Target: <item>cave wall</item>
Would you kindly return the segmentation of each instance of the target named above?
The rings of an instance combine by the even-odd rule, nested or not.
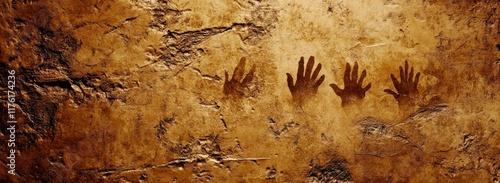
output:
[[[16,175],[9,174],[7,117],[8,97],[1,95],[2,112],[0,142],[2,168],[0,180],[11,182],[304,182],[498,182],[500,174],[500,96],[496,93],[500,88],[500,3],[492,1],[367,0],[363,1],[315,0],[310,1],[226,0],[205,1],[143,0],[79,1],[17,0],[0,2],[0,45],[1,91],[7,91],[8,70],[16,71]]]

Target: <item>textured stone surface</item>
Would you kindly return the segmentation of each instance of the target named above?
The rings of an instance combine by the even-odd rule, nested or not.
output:
[[[25,0],[21,1],[1,1],[0,9],[0,51],[1,91],[7,91],[7,70],[14,69],[17,74],[17,143],[16,176],[8,175],[6,166],[2,166],[0,181],[17,182],[328,182],[498,182],[500,174],[500,97],[497,93],[500,88],[500,4],[496,1],[464,1],[389,0],[345,1],[330,0],[296,1],[237,0],[193,1],[142,0],[78,1]],[[8,131],[6,121],[7,97],[2,94],[1,143],[2,164],[6,165]],[[313,78],[296,81],[300,57],[304,57],[305,73]],[[294,87],[301,86],[300,99],[292,98],[286,73],[290,74]],[[362,96],[354,75],[361,77],[363,69],[367,72],[361,87],[370,86]],[[356,73],[348,74],[353,90],[343,84],[347,62]],[[399,66],[403,69],[406,60],[414,72],[402,73],[407,77],[401,80]],[[348,93],[335,92],[329,84],[335,84]],[[311,70],[307,68],[309,56],[316,58]],[[402,81],[415,81],[419,72],[417,88]],[[314,70],[320,63],[322,68],[315,78]],[[308,90],[317,82],[317,90]],[[383,90],[395,91],[396,97]],[[244,56],[245,64],[239,62]]]

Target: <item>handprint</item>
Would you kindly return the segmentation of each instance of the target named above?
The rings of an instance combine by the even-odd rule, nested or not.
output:
[[[343,90],[338,87],[338,85],[334,84],[330,84],[330,85],[336,94],[340,97],[342,101],[341,106],[343,107],[362,101],[362,100],[365,96],[366,91],[368,91],[371,87],[371,83],[370,83],[365,87],[363,89],[362,85],[363,81],[366,76],[366,70],[363,70],[359,79],[358,81],[358,66],[357,62],[355,62],[352,73],[352,77],[351,74],[351,67],[349,63],[346,64],[346,70],[344,76],[344,88]]]
[[[244,96],[244,92],[248,85],[253,79],[255,70],[255,65],[253,65],[251,69],[247,75],[243,78],[246,62],[245,56],[244,58],[243,56],[235,69],[233,74],[232,79],[228,80],[229,77],[227,71],[225,71],[225,80],[224,84],[223,91],[226,95],[229,95]]]
[[[311,56],[308,61],[305,72],[304,74],[304,57],[301,57],[298,68],[297,77],[295,84],[294,85],[293,78],[290,73],[286,73],[288,86],[291,92],[294,101],[301,102],[308,97],[310,97],[317,93],[318,88],[324,80],[325,76],[323,74],[316,82],[316,79],[322,67],[320,62],[312,74],[311,74],[314,64],[314,58],[315,57]]]
[[[391,78],[396,89],[398,93],[395,92],[389,89],[385,89],[384,91],[394,96],[395,98],[398,102],[400,106],[411,106],[416,105],[414,101],[418,94],[418,90],[417,88],[419,80],[420,75],[420,71],[415,75],[415,79],[413,79],[414,75],[414,69],[415,68],[411,67],[411,71],[408,74],[408,68],[409,66],[407,61],[405,61],[405,66],[404,71],[401,65],[399,68],[401,81],[398,81],[393,74],[391,74]]]

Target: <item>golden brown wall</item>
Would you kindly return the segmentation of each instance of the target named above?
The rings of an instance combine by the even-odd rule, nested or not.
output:
[[[37,0],[9,1],[0,2],[0,45],[1,91],[7,91],[8,70],[16,71],[16,175],[8,174],[9,134],[7,120],[8,97],[2,93],[0,150],[2,166],[0,180],[11,182],[330,182],[499,182],[500,170],[500,45],[500,3],[496,1],[361,0],[357,1],[322,0],[300,1],[239,0],[187,1],[164,0],[60,1]],[[300,57],[304,57],[304,70],[311,75],[320,63],[319,74],[309,82],[310,76],[296,81]],[[347,62],[356,74],[345,74]],[[364,69],[366,76],[361,84],[352,77],[360,78]],[[315,57],[315,65],[307,66],[310,55]],[[242,57],[246,58],[246,65],[239,64]],[[409,65],[405,74],[405,60]],[[393,97],[387,89],[395,92]]]

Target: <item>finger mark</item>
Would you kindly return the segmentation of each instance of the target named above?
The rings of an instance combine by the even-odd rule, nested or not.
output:
[[[315,80],[319,74],[320,71],[322,67],[322,64],[320,63],[318,63],[318,65],[315,70],[312,76],[311,75],[311,80]]]
[[[246,65],[246,61],[245,57],[242,57],[240,61],[234,71],[233,78],[233,80],[235,80],[239,82],[240,82],[243,77],[244,73],[245,65]]]
[[[397,91],[398,90],[399,91],[400,90],[399,86],[400,84],[393,74],[391,74],[391,79],[393,82],[393,84]]]
[[[338,96],[341,96],[342,90],[335,84],[330,84],[330,85],[334,91]]]
[[[389,89],[386,89],[383,91],[392,95],[396,98],[398,95],[397,93]]]
[[[410,83],[413,82],[414,70],[414,69],[412,66],[411,69],[408,80]]]
[[[363,81],[367,74],[366,70],[363,70],[360,77],[358,84],[361,85],[362,85]]]
[[[372,86],[370,82],[363,90],[363,92],[364,92],[368,91],[371,87]]]
[[[402,84],[405,80],[406,81],[404,73],[403,68],[401,65],[399,68],[400,70],[400,74],[401,82]]]
[[[405,81],[409,80],[408,75],[408,63],[406,59],[405,62],[405,71],[404,69],[405,73],[404,71]]]
[[[359,69],[358,64],[359,63],[355,62],[352,73],[351,83],[355,83],[357,81],[358,75],[358,67]]]
[[[420,73],[419,71],[416,75],[414,83],[416,87],[418,85],[420,74]]]
[[[298,80],[303,77],[304,67],[304,57],[301,57],[299,62],[298,64],[297,79]]]
[[[314,63],[315,61],[313,56],[311,56],[308,61],[306,68],[305,75],[304,77],[306,78],[310,78],[311,76],[312,69],[314,65]]]
[[[323,75],[319,78],[318,82],[317,80],[313,87],[316,89],[321,85],[325,78],[325,76]]]
[[[346,69],[344,75],[344,84],[351,82],[350,81],[350,76],[351,72],[349,71],[351,71],[350,64],[348,63],[346,63]]]
[[[290,75],[292,74],[286,73],[287,77],[287,83],[289,88],[292,93],[294,91],[293,87],[294,89],[293,77]]]
[[[253,79],[256,68],[254,64],[251,69],[247,75],[245,77],[242,82],[242,85],[245,86],[249,84]]]

